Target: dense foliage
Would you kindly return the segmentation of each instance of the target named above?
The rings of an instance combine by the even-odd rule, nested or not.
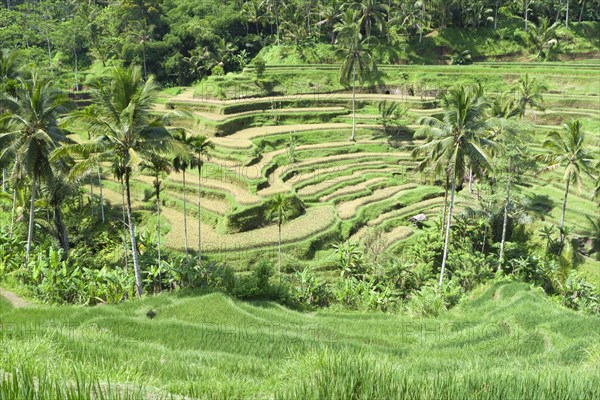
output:
[[[597,22],[600,18],[598,1],[493,1],[392,1],[370,0],[366,2],[258,0],[238,1],[150,0],[68,1],[48,0],[34,1],[14,0],[3,2],[0,8],[0,44],[6,48],[20,48],[27,51],[29,59],[56,72],[74,71],[63,76],[70,89],[78,89],[84,80],[78,71],[89,66],[95,61],[103,65],[119,62],[143,64],[144,75],[153,74],[162,82],[174,84],[187,84],[209,75],[218,75],[243,69],[262,48],[270,44],[301,46],[301,53],[310,54],[316,44],[336,43],[339,35],[352,23],[357,23],[362,34],[371,41],[378,60],[388,62],[407,58],[413,48],[422,53],[431,33],[448,31],[455,35],[465,40],[463,32],[477,30],[487,43],[480,43],[484,47],[507,39],[513,43],[507,53],[523,48],[531,48],[531,53],[539,57],[546,57],[564,41],[569,52],[575,37],[590,35],[598,26],[581,24],[573,31],[556,32],[558,25],[568,27],[579,22]],[[455,65],[471,61],[471,53],[480,49],[468,48],[456,48],[447,56]],[[436,44],[442,53],[447,45],[442,42]],[[427,60],[413,54],[414,60],[420,63]]]

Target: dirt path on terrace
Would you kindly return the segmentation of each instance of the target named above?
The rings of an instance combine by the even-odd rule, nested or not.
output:
[[[14,308],[21,308],[28,307],[31,305],[28,301],[23,299],[16,294],[12,292],[2,288],[0,288],[0,296],[1,296],[7,300]]]

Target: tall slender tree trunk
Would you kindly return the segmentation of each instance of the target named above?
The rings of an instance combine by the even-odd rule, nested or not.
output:
[[[496,0],[495,4],[494,19],[494,30],[498,29],[497,28],[498,13],[500,2],[500,0]]]
[[[134,222],[132,216],[131,199],[130,182],[130,178],[129,173],[125,173],[125,178],[126,201],[127,209],[127,213],[131,245],[133,263],[135,276],[135,280],[137,296],[139,297],[143,294],[143,290],[141,274],[137,250],[137,244],[135,234],[135,229]]]
[[[93,181],[93,177],[94,176],[90,175],[90,209],[91,217],[93,220],[94,214],[94,203],[93,196],[94,198]]]
[[[280,46],[280,41],[279,22],[279,15],[277,2],[275,4],[275,12],[276,26],[276,30],[277,38],[276,36],[277,46]]]
[[[578,21],[580,24],[582,21],[582,20],[585,8],[586,2],[586,0],[583,0],[582,2],[580,11]]]
[[[77,51],[75,50],[73,50],[74,55],[75,67],[75,81],[76,91],[79,91],[79,86],[78,81],[79,83],[78,76],[78,62]]]
[[[105,223],[105,214],[103,196],[102,176],[100,167],[97,168],[97,172],[99,183],[99,193],[101,209],[101,217],[102,223]]]
[[[8,191],[6,189],[6,170],[4,167],[2,170],[2,191],[4,192]]]
[[[64,223],[62,212],[60,206],[55,206],[53,211],[54,217],[55,228],[57,232],[57,238],[61,247],[63,250],[62,261],[68,259],[70,250],[70,247],[68,239],[68,235],[66,227]]]
[[[201,186],[202,168],[200,164],[198,168],[199,173],[197,191],[198,199],[197,198],[198,218],[198,265],[201,266],[202,264],[201,258],[202,256],[201,225]]]
[[[561,16],[562,0],[559,0],[559,5],[557,11],[556,17],[556,21],[559,21]]]
[[[37,181],[35,175],[32,179],[31,189],[30,208],[28,226],[28,236],[26,248],[26,261],[28,262],[33,239],[34,229],[35,205],[35,201],[37,186]]]
[[[569,24],[569,5],[570,1],[568,0],[566,0],[566,8],[565,23],[565,27],[567,28],[569,27],[568,22]]]
[[[12,239],[13,234],[14,230],[15,214],[16,206],[16,188],[13,188],[13,197],[12,204],[11,219],[11,223],[9,237]]]
[[[451,189],[451,193],[450,202],[446,226],[446,232],[445,236],[444,249],[442,263],[440,274],[439,285],[442,286],[447,259],[449,243],[450,231],[451,225],[451,221],[453,210],[455,193],[456,185],[456,174],[453,166]]]
[[[419,43],[423,42],[422,41],[422,37],[424,25],[424,21],[425,5],[425,1],[422,1],[421,16],[421,24],[419,32]]]
[[[504,251],[506,236],[508,215],[508,211],[510,204],[510,194],[511,178],[510,163],[509,166],[509,175],[507,179],[506,190],[506,196],[504,210],[503,223],[501,241],[500,246],[499,259],[498,270],[500,270],[504,260]]]
[[[528,14],[529,0],[525,0],[524,5],[524,12],[525,28],[526,33],[528,29]]]
[[[187,211],[186,188],[186,176],[185,169],[181,172],[183,172],[183,209],[184,231],[184,235],[185,251],[186,263],[188,262],[189,258],[188,241],[187,218]]]
[[[282,225],[281,221],[282,220],[278,221],[278,274],[281,280],[281,239]]]
[[[469,172],[468,185],[469,193],[472,194],[473,190],[472,183],[473,185],[473,173],[472,166],[469,167]]]
[[[121,178],[121,183],[122,205],[122,211],[123,233],[124,252],[125,256],[125,270],[127,273],[128,269],[128,257],[127,234],[126,210],[125,190],[124,189],[123,181]]]
[[[161,224],[160,217],[161,219],[160,204],[160,189],[158,179],[158,177],[156,177],[157,181],[156,182],[157,186],[156,193],[157,215],[157,249],[158,265],[160,268],[161,262]]]
[[[356,69],[355,65],[353,65],[353,69],[352,100],[352,107],[353,121],[352,130],[351,141],[355,141],[356,125],[356,116],[355,103],[356,103],[355,99],[355,95],[356,73]]]
[[[442,218],[441,231],[441,235],[443,238],[444,234],[445,221],[447,206],[448,195],[450,183],[449,182],[449,173],[446,169],[445,189],[444,200]]]
[[[147,70],[146,53],[146,49],[145,42],[144,40],[142,44],[143,58],[144,77],[145,81],[147,78]]]
[[[564,197],[562,209],[561,219],[560,226],[560,234],[559,238],[560,248],[562,250],[564,240],[564,236],[563,232],[564,228],[564,223],[566,211],[567,200],[569,191],[570,183],[570,174],[567,174],[567,179]]]

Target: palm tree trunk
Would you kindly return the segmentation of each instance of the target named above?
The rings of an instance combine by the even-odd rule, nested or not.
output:
[[[161,219],[160,208],[160,188],[158,185],[158,176],[157,179],[156,201],[157,207],[157,254],[158,260],[158,264],[159,268],[161,264],[161,224],[160,217]]]
[[[29,256],[33,239],[34,229],[35,204],[35,199],[36,195],[37,185],[36,177],[35,176],[32,178],[31,191],[30,208],[28,226],[28,236],[26,248],[26,261],[29,262]]]
[[[579,16],[578,21],[580,24],[582,21],[583,16],[586,3],[586,0],[583,0],[581,6],[580,12]]]
[[[93,178],[91,174],[90,177],[90,207],[91,217],[93,220],[94,214],[94,206],[93,197],[94,193],[93,188]]]
[[[506,235],[507,228],[508,210],[510,202],[510,192],[511,176],[509,171],[509,176],[507,180],[506,189],[506,197],[504,210],[503,223],[501,242],[500,246],[498,270],[500,269],[503,263],[504,259],[504,251]],[[509,169],[510,171],[510,164]]]
[[[136,241],[135,232],[134,222],[132,216],[131,201],[130,180],[129,173],[125,173],[125,182],[127,213],[130,237],[131,242],[133,263],[135,276],[135,280],[137,296],[140,297],[143,293],[142,281],[141,277],[141,273],[137,251],[137,245]]]
[[[78,62],[77,51],[75,50],[72,52],[74,53],[75,69],[75,81],[76,91],[79,91],[78,76]]]
[[[281,238],[282,226],[281,219],[278,224],[278,274],[281,280]]]
[[[55,206],[53,212],[54,210],[54,220],[55,226],[57,233],[57,238],[61,247],[63,250],[62,261],[68,259],[69,255],[70,248],[68,238],[68,234],[64,222],[62,212],[60,206]]]
[[[446,263],[447,259],[449,242],[452,213],[453,211],[455,193],[456,185],[456,178],[454,168],[453,169],[452,175],[450,203],[449,207],[446,228],[443,257],[440,275],[439,285],[442,286]]]
[[[566,211],[567,199],[569,191],[570,183],[570,172],[567,176],[567,179],[565,191],[563,203],[562,210],[560,226],[559,231],[560,229],[559,243],[560,241],[560,249],[562,250],[564,238],[563,229],[564,231],[564,223]]]
[[[128,267],[128,257],[127,234],[126,209],[125,192],[123,182],[121,178],[121,183],[122,205],[122,211],[123,233],[123,239],[125,255],[125,270],[127,273]]]
[[[494,30],[498,29],[497,28],[498,11],[499,7],[500,0],[496,0],[495,4],[494,21]]]
[[[187,217],[186,204],[187,203],[186,198],[186,176],[185,169],[181,172],[183,172],[183,210],[184,230],[184,234],[185,252],[186,262],[187,264],[189,258],[188,243]]]
[[[469,186],[468,184],[469,193],[472,194],[473,190],[472,186],[473,180],[473,172],[472,167],[469,167],[469,176],[468,180]]]
[[[355,65],[353,65],[353,69],[352,98],[352,105],[353,121],[352,132],[351,141],[355,141],[356,125],[356,120],[355,99],[355,93],[356,73],[356,69]]]
[[[97,171],[99,182],[99,191],[101,210],[101,218],[103,224],[105,221],[105,215],[103,199],[103,195],[102,176],[100,167],[98,167]]]
[[[569,16],[569,0],[566,0],[566,10],[565,23],[565,27],[568,28]]]
[[[145,40],[142,44],[143,58],[144,76],[145,81],[147,78],[147,70],[146,55],[146,51]]]
[[[201,240],[201,174],[202,168],[199,164],[198,168],[199,174],[197,192],[198,190],[198,198],[197,202],[198,212],[198,264],[200,267],[202,263],[201,261],[201,257],[202,253],[201,246],[202,245]]]
[[[442,238],[444,234],[445,219],[447,207],[447,203],[449,188],[449,175],[448,171],[446,171],[445,190],[444,200],[442,218],[441,230],[441,234]]]
[[[6,192],[6,170],[4,167],[2,170],[2,191],[5,192]]]
[[[527,33],[528,25],[528,12],[529,0],[525,0],[524,7],[524,14],[525,26],[525,30]]]
[[[11,219],[11,223],[9,237],[12,239],[13,234],[14,230],[15,212],[16,208],[16,190],[17,189],[13,188],[13,197],[12,204]]]

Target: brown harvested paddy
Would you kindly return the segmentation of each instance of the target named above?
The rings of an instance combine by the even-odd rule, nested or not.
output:
[[[299,113],[321,112],[330,111],[342,111],[347,110],[343,107],[308,107],[306,108],[284,108],[266,109],[254,110],[237,113],[227,114],[217,113],[213,113],[205,111],[192,111],[193,115],[199,116],[214,121],[223,121],[242,116],[255,115],[264,115],[266,116],[274,114]]]
[[[215,137],[210,139],[218,146],[235,149],[248,149],[252,148],[252,144],[251,140],[259,137],[289,133],[290,136],[305,132],[317,130],[328,130],[345,129],[350,130],[353,125],[345,123],[321,123],[317,124],[298,124],[254,127],[238,131],[230,135],[221,137]],[[379,129],[381,125],[361,125],[361,128],[368,128]]]
[[[351,101],[353,96],[352,93],[312,93],[310,94],[299,94],[283,96],[271,96],[264,98],[260,98],[259,100],[268,100],[272,102],[276,102],[290,100],[304,100],[327,101],[339,99]],[[257,101],[257,98],[240,98],[224,100],[201,98],[194,97],[194,88],[185,90],[176,96],[169,100],[177,102],[204,103],[218,105],[227,105],[253,103]],[[435,100],[435,97],[408,96],[400,94],[388,94],[356,93],[356,100],[369,100],[373,101],[392,100],[399,102],[417,102]]]
[[[377,161],[370,162],[359,164],[350,164],[347,166],[331,167],[331,172],[329,172],[325,169],[299,175],[292,178],[294,182],[301,183],[313,179],[322,175],[326,175],[347,169],[361,167],[361,169],[357,170],[350,174],[337,176],[333,176],[322,181],[307,185],[298,190],[298,194],[306,196],[314,195],[326,190],[338,184],[358,179],[367,174],[372,173],[381,173],[392,172],[394,168],[384,168],[382,163]],[[319,201],[328,201],[323,198],[328,196],[323,196]]]
[[[362,153],[344,154],[313,158],[290,165],[285,165],[278,168],[266,177],[267,178],[270,186],[257,192],[258,195],[263,196],[269,196],[276,193],[289,192],[292,188],[292,184],[298,183],[291,179],[283,183],[282,176],[295,169],[303,167],[322,164],[323,166],[333,162],[355,158],[362,158],[360,159],[373,158],[375,159],[383,157],[383,153],[367,152]],[[408,157],[410,153],[404,153],[399,152],[386,154],[385,157]],[[335,168],[335,166],[328,166],[324,168]]]
[[[215,179],[202,177],[200,181],[201,186],[204,188],[216,189],[230,194],[238,203],[246,205],[259,203],[262,200],[257,196],[249,192],[248,187],[245,188],[241,186],[222,179]],[[199,179],[197,174],[188,174],[186,177],[186,184],[191,186],[197,186]],[[171,173],[168,178],[175,182],[183,184],[183,180],[180,173]]]
[[[354,185],[342,187],[335,191],[330,194],[323,196],[319,199],[322,202],[326,202],[337,197],[350,194],[362,192],[372,186],[385,181],[389,178],[381,177],[376,177]],[[358,171],[351,175],[354,179],[370,171],[366,170],[364,171]],[[327,188],[331,186],[340,182],[339,178],[335,179],[334,177],[329,185],[324,188]],[[390,169],[383,169],[379,170],[374,171],[385,172],[390,171]]]
[[[396,242],[405,239],[414,233],[413,227],[402,225],[395,227],[388,232],[382,232],[382,239],[384,248],[387,248]],[[375,229],[372,227],[364,226],[351,236],[349,240],[354,243],[359,243],[370,230]]]
[[[367,224],[369,226],[377,226],[382,223],[392,218],[397,218],[405,216],[407,219],[413,216],[411,213],[422,212],[430,207],[437,206],[443,203],[443,196],[429,199],[416,203],[410,205],[399,209],[380,214],[376,219],[369,220]]]
[[[416,188],[416,184],[411,183],[398,186],[393,186],[375,190],[372,194],[345,202],[338,203],[336,207],[340,219],[349,219],[355,216],[358,209],[363,206],[390,198],[404,190]]]
[[[257,248],[277,245],[278,231],[276,223],[268,226],[250,231],[230,234],[223,234],[207,224],[202,224],[201,232],[203,245],[203,251],[211,252],[232,251],[247,249],[253,250]],[[326,205],[308,208],[305,214],[282,225],[282,243],[287,244],[301,241],[325,231],[335,223],[336,219],[333,207]],[[177,210],[166,208],[162,214],[169,222],[172,228],[166,236],[166,242],[168,246],[177,249],[182,249],[184,245],[183,226],[183,213]],[[188,229],[188,239],[190,243],[196,243],[198,238],[197,221],[194,217],[188,219],[188,225],[195,228]]]

